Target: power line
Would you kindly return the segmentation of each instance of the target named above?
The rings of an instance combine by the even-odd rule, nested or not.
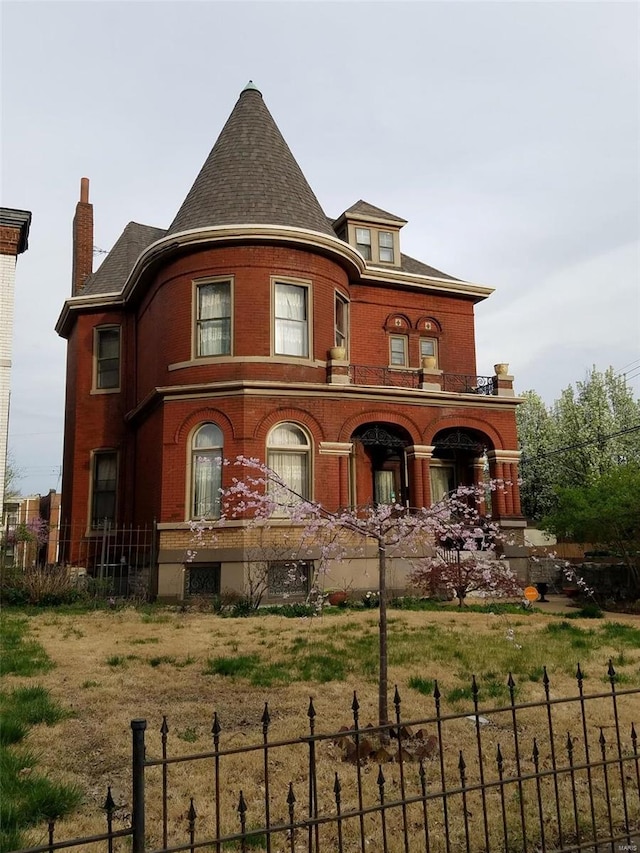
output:
[[[587,440],[583,442],[576,443],[552,450],[545,453],[538,454],[532,457],[523,456],[520,462],[526,462],[544,458],[566,452],[570,450],[578,449],[603,442],[616,437],[640,431],[640,424],[635,425],[606,435],[599,435],[595,438]]]

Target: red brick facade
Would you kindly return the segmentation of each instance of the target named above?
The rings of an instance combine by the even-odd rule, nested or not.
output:
[[[159,591],[167,597],[180,597],[180,551],[188,546],[186,524],[192,516],[192,437],[202,424],[216,424],[223,436],[223,455],[266,458],[269,431],[282,422],[299,425],[309,438],[310,496],[329,509],[377,501],[376,470],[389,470],[396,484],[395,499],[413,507],[431,504],[434,459],[452,483],[471,483],[481,478],[480,461],[486,452],[492,474],[510,482],[492,509],[504,521],[521,524],[517,482],[515,400],[510,376],[494,377],[483,390],[476,366],[473,305],[490,292],[426,268],[415,272],[397,264],[371,266],[341,239],[304,229],[243,226],[216,229],[212,227],[156,240],[141,253],[118,300],[106,290],[102,299],[90,278],[85,297],[74,279],[76,298],[68,301],[57,329],[69,339],[62,518],[76,525],[91,518],[96,453],[116,453],[117,469],[114,522],[140,524],[157,521],[160,527],[160,562],[172,567],[173,576]],[[197,333],[196,286],[209,281],[231,281],[231,353],[199,358],[194,343]],[[274,342],[274,285],[275,281],[306,287],[309,354],[300,356],[276,354]],[[100,353],[100,330],[119,329],[118,387],[97,388]],[[224,566],[241,566],[244,552],[236,532],[229,530],[197,559],[220,561],[228,584],[243,586]],[[343,359],[328,351],[336,345],[336,294],[349,305],[348,348]],[[75,227],[75,278],[83,271],[90,232]],[[426,337],[436,342],[437,368],[423,366],[419,342]],[[394,440],[397,454],[366,439],[369,428]],[[394,366],[389,343],[394,335],[406,349],[406,363]],[[371,226],[399,230],[396,219],[381,225],[373,216]],[[79,205],[76,224],[86,213],[88,197]],[[237,471],[223,468],[223,488]]]

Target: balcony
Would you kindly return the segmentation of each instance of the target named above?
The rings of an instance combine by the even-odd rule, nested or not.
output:
[[[485,395],[495,395],[497,387],[494,376],[485,376],[439,373],[425,377],[423,370],[407,370],[361,365],[349,365],[348,372],[349,384],[417,389],[423,388],[425,381],[431,384],[439,384],[441,390],[446,392]]]

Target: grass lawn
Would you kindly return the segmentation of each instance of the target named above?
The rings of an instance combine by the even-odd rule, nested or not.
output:
[[[124,827],[130,795],[130,720],[143,717],[148,720],[147,753],[159,756],[162,715],[168,715],[172,755],[210,750],[213,711],[221,721],[223,746],[259,743],[264,702],[269,702],[272,739],[302,736],[309,730],[306,712],[311,695],[317,713],[315,730],[329,732],[351,723],[352,691],[357,690],[361,723],[377,722],[377,610],[342,611],[310,619],[288,619],[275,615],[238,619],[161,608],[129,609],[80,613],[46,610],[27,613],[28,639],[40,645],[52,667],[43,666],[37,675],[14,673],[4,675],[4,692],[35,685],[45,689],[57,706],[68,712],[52,728],[44,722],[32,726],[26,739],[42,772],[64,784],[80,786],[85,804],[59,824],[58,838],[104,831],[104,820],[96,814],[111,784],[115,801],[125,807],[116,816]],[[543,665],[547,667],[553,697],[577,695],[575,668],[582,665],[585,693],[607,692],[607,660],[613,659],[619,687],[640,687],[640,618],[618,615],[600,620],[572,619],[542,613],[498,615],[446,608],[429,612],[389,611],[389,685],[399,687],[403,719],[428,717],[434,713],[433,686],[437,679],[445,712],[471,711],[471,677],[477,676],[482,707],[508,704],[507,674],[513,672],[519,702],[543,699]],[[193,778],[176,772],[172,794],[177,812],[184,812],[189,796],[207,798],[209,782]],[[631,706],[620,704],[623,726],[631,727]],[[157,819],[158,801],[146,805],[150,825]],[[250,767],[239,767],[239,779],[249,786]],[[283,773],[299,778],[299,768],[283,766]],[[30,843],[42,843],[43,830],[31,834]],[[26,617],[4,612],[6,623]],[[469,726],[469,743],[473,742],[474,726]],[[330,774],[341,767],[333,761]]]

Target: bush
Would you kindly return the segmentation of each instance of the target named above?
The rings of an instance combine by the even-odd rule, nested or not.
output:
[[[78,589],[75,581],[70,576],[66,566],[52,565],[44,567],[30,567],[23,571],[18,568],[12,568],[3,570],[0,588],[0,597],[5,604],[46,606],[73,603],[82,598],[82,594]]]

